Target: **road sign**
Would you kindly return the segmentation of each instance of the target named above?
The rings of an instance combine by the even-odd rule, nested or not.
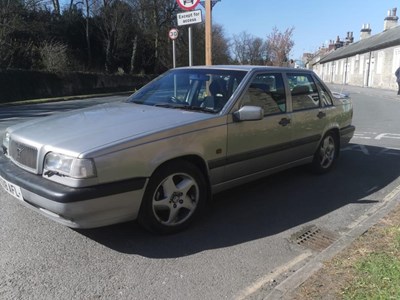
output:
[[[184,10],[192,10],[199,4],[200,0],[176,0],[179,6]]]
[[[174,40],[178,38],[178,30],[176,28],[172,28],[169,32],[169,38],[172,40]]]
[[[190,12],[178,13],[177,16],[177,22],[178,26],[189,25],[199,23],[203,22],[202,21],[202,11],[200,10],[195,10]]]

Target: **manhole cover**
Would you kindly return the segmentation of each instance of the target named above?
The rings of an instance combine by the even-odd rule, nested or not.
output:
[[[323,229],[319,228],[315,225],[311,225],[306,227],[300,231],[296,233],[291,236],[291,240],[297,244],[311,249],[317,251],[321,251],[331,245],[331,244],[338,239],[338,235],[333,232]]]

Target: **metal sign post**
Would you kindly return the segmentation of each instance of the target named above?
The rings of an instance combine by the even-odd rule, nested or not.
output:
[[[177,22],[178,26],[181,26],[194,24],[201,23],[202,21],[202,11],[200,10],[194,10],[189,12],[179,13],[177,15]],[[189,45],[189,66],[193,66],[192,53],[192,33],[191,26],[188,27]]]
[[[192,29],[190,25],[188,29],[189,43],[189,66],[192,66],[193,65],[192,52]]]
[[[173,49],[173,68],[176,68],[176,51],[175,44],[175,40],[172,41]]]
[[[176,66],[176,56],[175,45],[175,41],[178,37],[178,30],[174,28],[172,28],[169,32],[169,37],[172,41],[173,53],[173,68],[177,67]]]

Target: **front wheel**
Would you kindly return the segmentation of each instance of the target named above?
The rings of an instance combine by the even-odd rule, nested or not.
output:
[[[337,140],[333,133],[327,133],[322,140],[317,150],[314,155],[313,161],[311,166],[313,171],[320,174],[325,173],[331,170],[334,165],[337,157],[338,145]]]
[[[138,219],[140,224],[149,230],[156,233],[165,234],[174,233],[182,230],[191,224],[200,213],[205,204],[207,195],[207,185],[203,174],[192,164],[186,161],[174,161],[163,166],[152,175],[146,189]]]

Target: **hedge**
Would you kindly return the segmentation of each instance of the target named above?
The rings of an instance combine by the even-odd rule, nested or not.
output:
[[[112,75],[88,73],[53,73],[36,71],[20,70],[0,70],[0,103],[4,103],[22,100],[58,97],[80,95],[128,91],[132,91],[142,86],[151,80],[155,76],[147,75]]]

